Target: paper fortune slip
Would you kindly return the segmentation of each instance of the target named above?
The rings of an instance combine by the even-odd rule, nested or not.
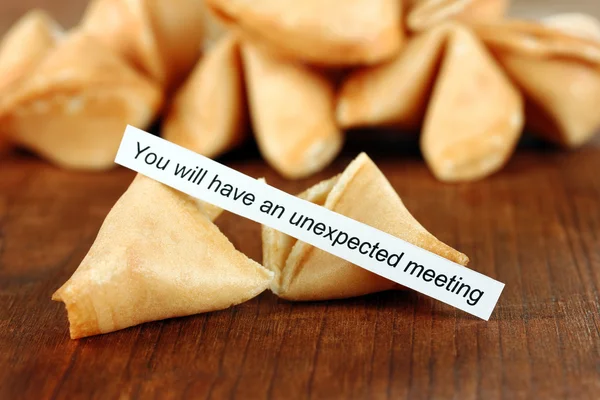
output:
[[[453,306],[488,321],[504,287],[502,283],[379,230],[282,191],[189,150],[136,128],[127,126],[115,162],[196,198],[275,229],[348,261],[369,271]],[[290,216],[296,213],[310,218],[316,222],[310,229],[290,223]],[[477,291],[479,298],[475,301],[456,288],[468,286],[470,292]]]

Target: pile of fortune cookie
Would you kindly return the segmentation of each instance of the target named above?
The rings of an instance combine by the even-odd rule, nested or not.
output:
[[[424,159],[435,177],[446,182],[471,181],[491,175],[507,163],[524,129],[562,147],[575,149],[589,141],[600,126],[600,23],[585,14],[560,14],[537,21],[504,18],[509,0],[203,0],[91,0],[78,26],[66,31],[41,10],[30,11],[14,24],[0,44],[0,154],[20,146],[64,168],[95,170],[111,169],[126,124],[147,129],[159,120],[161,137],[214,159],[243,143],[252,131],[264,160],[285,178],[304,178],[326,167],[341,151],[347,129],[389,127],[401,133],[420,131],[420,146]]]

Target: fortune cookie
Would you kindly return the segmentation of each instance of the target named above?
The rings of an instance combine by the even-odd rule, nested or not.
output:
[[[231,243],[206,216],[197,202],[186,195],[139,174],[124,195],[120,198],[106,218],[91,249],[73,275],[53,296],[53,300],[64,302],[68,313],[71,339],[114,331],[146,322],[224,309],[257,296],[269,286],[274,274],[235,249]]]
[[[522,91],[526,101],[526,114],[527,124],[530,129],[544,138],[566,148],[574,148],[580,146],[590,139],[600,126],[600,112],[598,112],[600,101],[600,41],[586,39],[574,34],[565,33],[564,30],[546,26],[540,23],[514,20],[500,22],[475,25],[476,31],[496,57],[507,73]]]
[[[56,43],[63,33],[62,28],[47,14],[43,11],[35,9],[22,16],[5,35],[0,43],[0,115],[10,92],[15,90],[24,77],[26,77]],[[0,156],[6,152],[12,146],[5,136],[4,128],[0,126]]]
[[[359,64],[374,64],[392,57],[400,51],[403,38],[401,7],[398,0],[300,0],[207,0],[207,4],[223,22],[236,29],[246,38],[258,42],[264,43],[282,56],[321,66],[345,66]]]
[[[232,33],[220,40],[218,44],[209,50],[205,57],[200,61],[184,84],[178,91],[168,113],[163,126],[163,137],[168,140],[208,157],[214,158],[240,143],[245,137],[247,126],[247,114],[242,71],[238,41]]]
[[[412,38],[402,54],[389,63],[359,70],[349,76],[340,91],[337,110],[337,118],[341,127],[384,125],[415,129],[424,121],[420,145],[425,158],[436,178],[445,181],[462,181],[482,178],[500,169],[512,154],[521,132],[523,121],[523,104],[519,93],[475,35],[468,29],[456,23],[446,23]]]
[[[94,39],[80,32],[75,32],[61,41],[6,100],[4,109],[0,116],[0,124],[14,142],[37,153],[60,166],[83,169],[106,169],[114,166],[114,159],[126,125],[130,124],[142,128],[146,127],[153,121],[162,102],[162,95],[159,87],[137,72],[117,55]]]
[[[304,199],[388,233],[462,265],[466,265],[469,261],[467,256],[442,243],[421,226],[409,212],[388,181],[374,163],[363,153],[354,160],[341,175],[316,185],[301,195]],[[263,225],[263,263],[276,274],[271,287],[278,296],[291,300],[321,300],[352,297],[397,288],[397,284],[306,243],[294,239]]]
[[[431,28],[444,21],[453,20],[465,22],[476,21],[493,20],[501,18],[506,12],[510,4],[509,0],[413,0],[406,18],[406,24],[409,30],[413,32],[420,32]]]
[[[203,26],[203,11],[202,0],[93,0],[88,7],[83,18],[81,28],[109,46],[167,89],[174,87],[183,80],[199,57],[202,44]]]
[[[444,55],[429,104],[423,127],[421,139],[421,149],[428,164],[435,176],[442,181],[465,181],[483,178],[502,168],[512,154],[521,134],[523,125],[523,102],[520,94],[481,43],[470,30],[455,28],[448,40]]]
[[[292,179],[308,176],[322,169],[331,162],[340,151],[343,141],[342,133],[336,124],[334,112],[335,98],[333,83],[320,73],[304,65],[281,59],[271,53],[250,44],[243,44],[242,50],[251,118],[258,145],[265,160],[283,176]]]

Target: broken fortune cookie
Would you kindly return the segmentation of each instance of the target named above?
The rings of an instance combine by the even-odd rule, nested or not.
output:
[[[364,152],[354,160],[341,175],[320,183],[300,195],[304,199],[323,206],[330,210],[371,226],[462,265],[468,264],[468,257],[438,240],[415,220],[385,177]],[[398,288],[398,284],[366,270],[347,261],[268,227],[263,225],[263,265],[276,273],[271,288],[278,296],[291,300],[322,300],[353,297],[375,292]]]
[[[114,331],[146,322],[224,309],[257,296],[269,286],[273,273],[240,253],[207,217],[198,202],[189,196],[139,174],[107,216],[91,249],[73,275],[53,296],[53,300],[64,302],[67,310],[72,339]]]

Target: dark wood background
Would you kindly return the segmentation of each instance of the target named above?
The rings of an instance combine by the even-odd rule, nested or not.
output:
[[[106,214],[134,176],[124,168],[101,174],[62,171],[27,154],[17,154],[0,164],[0,399],[83,398],[260,398],[561,399],[600,398],[600,147],[597,142],[573,153],[562,152],[538,144],[524,143],[504,171],[482,182],[447,186],[434,180],[419,157],[415,141],[381,136],[378,143],[364,142],[362,133],[353,133],[342,157],[324,172],[305,181],[292,182],[279,178],[262,162],[252,145],[222,161],[251,176],[266,176],[270,183],[293,194],[342,170],[359,149],[366,149],[390,180],[416,218],[442,240],[471,256],[472,267],[507,284],[491,321],[485,322],[411,292],[389,292],[341,301],[290,304],[266,293],[251,301],[224,311],[146,324],[114,333],[75,341],[69,339],[66,315],[62,304],[49,301],[52,293],[71,275],[88,250]],[[0,3],[0,33],[30,5],[43,5],[67,25],[77,22],[85,1],[24,1]],[[238,249],[261,261],[260,226],[227,213],[217,223]]]

